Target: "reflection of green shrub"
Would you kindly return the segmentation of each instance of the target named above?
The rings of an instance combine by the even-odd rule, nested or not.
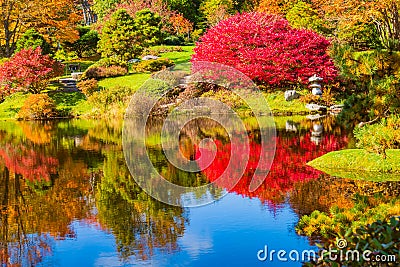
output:
[[[400,117],[393,116],[386,119],[383,119],[380,123],[371,125],[366,125],[363,127],[355,128],[354,132],[355,136],[358,140],[357,147],[367,149],[368,151],[375,152],[382,155],[386,159],[386,150],[389,149],[400,148]]]
[[[22,119],[30,120],[39,119],[43,119],[53,117],[57,115],[56,110],[56,105],[54,101],[46,94],[32,94],[25,100],[24,104],[17,115],[17,118]]]
[[[25,182],[29,187],[39,195],[43,195],[51,188],[53,184],[51,180],[47,181],[45,180],[35,181],[31,181],[27,179],[26,178]]]
[[[148,72],[146,71],[154,72],[159,71],[165,68],[170,67],[174,65],[173,61],[167,58],[158,58],[160,59],[148,60],[142,61],[134,65],[132,65],[132,70],[136,71],[137,72]]]

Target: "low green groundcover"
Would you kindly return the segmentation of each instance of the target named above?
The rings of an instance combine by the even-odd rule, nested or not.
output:
[[[387,150],[387,158],[385,159],[380,155],[368,152],[362,149],[345,149],[347,150],[336,151],[328,153],[308,163],[309,165],[330,175],[345,178],[357,179],[375,181],[400,181],[400,149],[395,149]]]

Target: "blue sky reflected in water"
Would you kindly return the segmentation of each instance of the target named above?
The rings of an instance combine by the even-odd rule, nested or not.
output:
[[[185,230],[185,234],[178,239],[178,251],[171,254],[165,253],[157,249],[151,260],[138,260],[133,257],[124,262],[119,258],[116,250],[115,239],[111,233],[107,233],[91,225],[74,222],[72,226],[76,232],[77,238],[73,240],[57,241],[54,250],[54,256],[46,259],[43,264],[49,263],[58,266],[228,266],[301,266],[301,262],[279,262],[276,257],[273,262],[260,262],[257,258],[257,252],[267,244],[269,250],[278,250],[283,249],[289,252],[294,249],[301,251],[316,248],[309,245],[308,239],[297,235],[294,230],[298,217],[288,204],[283,204],[277,209],[269,208],[256,199],[244,198],[235,194],[229,194],[221,200],[211,205],[189,209],[189,222]]]

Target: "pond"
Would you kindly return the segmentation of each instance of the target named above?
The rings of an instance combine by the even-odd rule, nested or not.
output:
[[[185,208],[164,204],[152,198],[142,190],[131,176],[125,160],[122,141],[123,122],[116,120],[108,121],[79,119],[44,122],[0,122],[0,215],[0,255],[2,266],[243,266],[302,266],[302,260],[283,262],[274,257],[273,262],[259,260],[257,254],[267,246],[268,254],[272,250],[298,251],[317,250],[312,240],[296,234],[294,227],[302,215],[309,214],[314,210],[328,211],[333,203],[345,206],[352,201],[349,195],[371,183],[331,177],[306,165],[307,162],[328,152],[341,149],[351,145],[352,139],[343,128],[335,124],[335,118],[328,117],[314,122],[302,117],[280,117],[275,119],[277,127],[275,160],[267,177],[256,191],[249,190],[252,165],[258,162],[259,131],[250,117],[244,121],[250,140],[250,159],[242,179],[233,188],[222,181],[213,193],[220,196],[226,190],[227,195],[213,203],[201,207]],[[167,160],[158,136],[162,125],[155,120],[147,129],[146,151],[134,151],[138,156],[146,152],[157,171],[174,184],[189,186],[197,186],[209,183],[226,167],[231,147],[226,133],[211,121],[201,119],[185,126],[185,135],[180,135],[179,150],[187,159],[196,159],[201,152],[196,145],[196,139],[213,138],[217,151],[216,161],[201,172],[186,172],[176,168]],[[231,167],[229,175],[234,175],[235,169]],[[323,128],[322,134],[314,131]]]

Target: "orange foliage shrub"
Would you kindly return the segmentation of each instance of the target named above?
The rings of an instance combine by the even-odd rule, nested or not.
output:
[[[46,94],[33,94],[28,97],[25,101],[23,106],[18,113],[17,116],[18,119],[32,120],[39,119],[43,119],[53,117],[57,115],[55,102]]]
[[[90,80],[85,80],[78,83],[77,86],[82,92],[87,97],[91,95],[96,91],[98,90],[98,83],[96,79],[88,79]]]

